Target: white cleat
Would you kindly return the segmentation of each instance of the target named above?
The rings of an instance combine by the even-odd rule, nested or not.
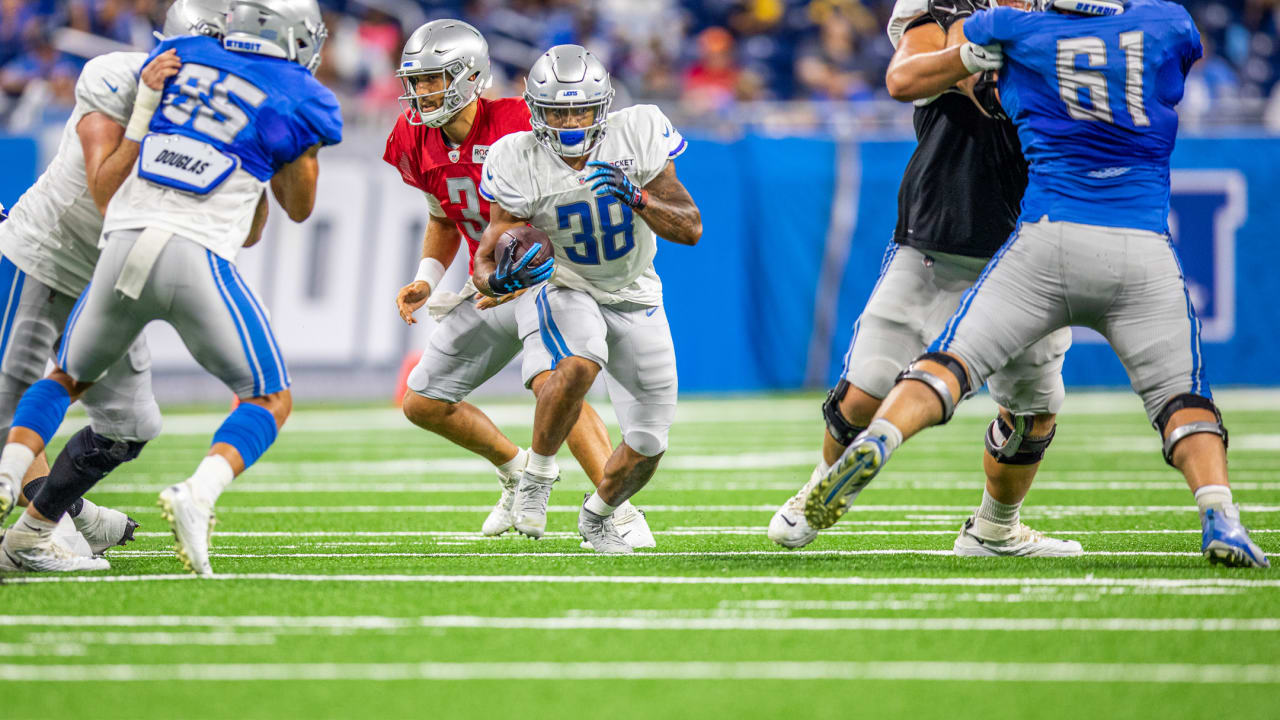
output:
[[[162,516],[169,524],[174,535],[177,556],[188,570],[198,575],[207,577],[213,575],[209,559],[210,536],[215,520],[212,508],[195,496],[189,483],[183,482],[168,488],[161,492],[157,503],[161,509]]]
[[[2,526],[9,515],[18,504],[18,496],[19,486],[5,479],[0,478],[0,526]]]
[[[955,555],[965,557],[1078,557],[1084,553],[1079,542],[1049,537],[1021,523],[1013,527],[995,524],[972,515],[963,525],[953,547]]]
[[[819,532],[811,527],[804,515],[805,503],[810,492],[823,479],[823,474],[819,472],[820,467],[815,467],[808,482],[773,515],[768,526],[768,537],[774,542],[786,548],[801,548],[812,542]]]
[[[514,500],[515,518],[513,524],[517,531],[533,539],[540,539],[545,532],[547,508],[552,487],[561,478],[548,479],[524,473],[520,481]]]
[[[35,572],[70,572],[108,570],[111,566],[105,558],[78,555],[52,534],[45,535],[15,527],[6,531],[0,545],[0,570]]]
[[[510,479],[499,475],[499,479],[502,484],[502,491],[499,499],[484,521],[482,527],[482,533],[486,536],[499,536],[512,528],[515,522],[514,505],[517,489],[522,473],[515,473]]]
[[[635,507],[627,500],[615,510],[611,517],[617,532],[629,546],[635,549],[656,547],[656,540],[647,523],[647,519],[643,510]],[[584,549],[594,549],[590,542],[584,539],[579,546]]]
[[[73,519],[75,527],[83,536],[92,550],[92,554],[102,554],[111,547],[122,546],[135,539],[133,534],[140,524],[124,513],[110,508],[99,506],[85,499],[80,515]]]
[[[633,547],[626,542],[619,534],[611,516],[600,516],[588,510],[584,506],[581,510],[578,525],[579,531],[585,542],[595,551],[604,554],[628,554],[634,552]]]
[[[53,536],[54,542],[60,544],[74,554],[86,557],[95,556],[90,544],[86,539],[76,528],[69,515],[64,513],[54,529]]]

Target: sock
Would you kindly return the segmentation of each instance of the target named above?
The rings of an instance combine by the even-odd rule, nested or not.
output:
[[[24,512],[16,524],[13,525],[14,529],[18,529],[30,532],[34,532],[42,536],[47,536],[51,535],[56,527],[57,523],[49,521],[37,519],[28,512]]]
[[[47,446],[62,422],[71,402],[68,390],[55,380],[45,378],[31,385],[23,395],[14,411],[11,427],[23,427],[39,435]]]
[[[618,507],[610,505],[603,501],[597,491],[587,498],[584,504],[586,510],[600,516],[610,516]]]
[[[820,459],[815,472],[817,476],[825,476],[830,470],[831,466],[824,459]]]
[[[525,473],[546,479],[548,478],[553,479],[559,476],[558,466],[554,455],[550,456],[541,455],[531,449],[528,453],[528,459],[525,469]]]
[[[1016,526],[1019,522],[1020,502],[1015,504],[1007,504],[997,501],[984,489],[982,501],[976,514],[978,518],[994,524],[1005,526]]]
[[[204,457],[195,472],[187,482],[191,485],[196,495],[211,506],[215,503],[220,495],[230,484],[235,476],[231,466],[227,460],[220,455],[215,454]]]
[[[0,479],[7,479],[15,486],[19,486],[35,458],[35,453],[28,447],[20,443],[7,443],[0,455]]]
[[[528,459],[529,453],[523,449],[518,449],[517,454],[511,459],[496,468],[497,472],[505,478],[509,478],[515,473],[524,469]]]
[[[1194,498],[1201,514],[1211,508],[1219,512],[1233,503],[1230,487],[1225,485],[1206,485],[1195,491]]]
[[[901,432],[897,427],[887,420],[882,418],[879,418],[872,421],[865,432],[880,439],[884,444],[887,454],[894,452],[903,442],[903,436]]]
[[[225,443],[235,448],[239,453],[246,469],[253,465],[275,440],[278,433],[278,427],[272,413],[261,406],[246,402],[240,404],[225,420],[213,436],[212,444]]]

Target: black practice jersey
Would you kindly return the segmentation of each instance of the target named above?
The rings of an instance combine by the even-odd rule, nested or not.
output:
[[[924,251],[935,251],[975,257],[991,257],[1015,229],[1021,201],[1027,185],[1027,167],[1013,123],[987,117],[967,96],[951,90],[914,111],[914,124],[918,145],[907,166],[900,186],[898,220],[894,241]]]

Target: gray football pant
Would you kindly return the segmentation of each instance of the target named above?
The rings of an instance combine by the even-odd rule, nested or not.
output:
[[[1104,335],[1125,366],[1132,386],[1142,398],[1148,416],[1153,422],[1166,402],[1175,395],[1189,393],[1212,397],[1204,373],[1199,334],[1200,324],[1190,300],[1176,255],[1167,236],[1148,231],[1043,220],[1021,225],[970,290],[931,348],[952,353],[964,360],[974,385],[979,386],[1022,348],[1056,330],[1069,325],[1087,326]]]
[[[0,346],[0,426],[6,434],[18,402],[29,386],[44,376],[46,367],[61,339],[67,319],[77,299],[55,290],[22,271],[6,258],[0,258]],[[109,366],[104,377],[81,398],[94,432],[115,440],[146,442],[158,436],[161,425],[161,415],[151,390],[150,353],[144,339],[138,338],[121,358]]]
[[[230,262],[193,241],[179,236],[170,237],[159,253],[136,300],[117,292],[116,285],[140,231],[109,232],[91,283],[74,308],[57,362],[71,377],[83,381],[96,381],[122,356],[147,323],[161,319],[173,327],[198,363],[230,388],[240,398],[259,397],[284,390],[291,383],[262,304]]]

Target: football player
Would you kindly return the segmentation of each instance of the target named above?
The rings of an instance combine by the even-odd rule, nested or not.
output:
[[[102,251],[90,283],[72,310],[52,374],[29,387],[18,404],[0,463],[0,479],[17,482],[52,436],[70,403],[84,394],[127,350],[147,323],[160,319],[172,325],[200,364],[224,382],[242,400],[214,435],[211,449],[190,478],[161,492],[158,505],[174,532],[178,557],[190,571],[212,575],[207,551],[215,501],[232,480],[265,453],[290,411],[289,377],[264,309],[232,264],[240,247],[254,240],[267,185],[293,221],[304,221],[314,207],[319,148],[341,140],[342,124],[337,98],[313,77],[327,33],[315,0],[232,0],[224,41],[198,35],[166,39],[151,53],[154,59],[176,50],[181,69],[158,90],[141,85],[121,145],[138,159],[109,203],[103,223]],[[98,477],[64,478],[52,476],[0,547],[21,562],[48,554],[53,523]],[[94,449],[104,459],[125,460],[137,455],[141,443],[129,442]],[[51,570],[105,569],[105,559],[83,559],[54,566]]]
[[[1014,229],[1028,171],[1014,128],[1004,117],[992,118],[972,99],[974,75],[999,67],[999,49],[968,43],[947,47],[947,27],[974,9],[970,3],[898,0],[887,30],[895,51],[885,81],[895,99],[916,101],[914,116],[918,145],[906,168],[899,192],[898,226],[885,254],[878,281],[855,327],[840,379],[822,406],[827,427],[820,461],[806,484],[774,514],[768,529],[769,538],[786,547],[803,547],[819,532],[804,519],[804,500],[852,440],[867,426],[900,371],[935,338],[987,262]],[[963,525],[952,547],[958,556],[1074,556],[1083,552],[1078,542],[1049,538],[1020,522],[1020,507],[1055,431],[1055,417],[1065,396],[1060,367],[1070,343],[1070,330],[1065,328],[1037,339],[989,378],[989,389],[1000,410],[985,432],[984,470],[987,478],[980,507]],[[978,91],[989,90],[989,79]]]
[[[907,437],[948,419],[961,401],[1027,344],[1065,326],[1084,325],[1100,331],[1120,357],[1155,429],[1162,435],[1164,460],[1183,474],[1194,496],[1202,521],[1202,554],[1211,562],[1240,567],[1269,567],[1267,555],[1248,537],[1229,487],[1226,460],[1227,434],[1204,373],[1197,319],[1168,232],[1170,169],[1185,75],[1203,52],[1197,28],[1184,7],[1160,0],[1043,0],[1032,13],[1010,8],[987,9],[957,23],[966,42],[1001,47],[1004,60],[997,83],[1003,107],[1016,125],[1032,169],[1018,228],[994,257],[930,347],[905,370],[871,422],[809,493],[804,512],[813,527],[829,527]]]
[[[499,239],[507,229],[527,223],[545,231],[554,247],[555,275],[533,293],[542,349],[526,348],[526,370],[552,373],[537,395],[532,447],[515,503],[526,513],[544,517],[552,485],[559,478],[555,455],[579,417],[584,396],[602,369],[622,433],[622,442],[609,458],[599,487],[583,503],[578,524],[581,535],[600,553],[628,553],[633,549],[619,534],[610,515],[648,482],[666,448],[677,397],[675,354],[662,302],[661,284],[653,265],[657,235],[687,246],[696,244],[702,232],[699,210],[676,176],[674,160],[685,150],[686,142],[656,106],[640,105],[609,114],[613,94],[608,71],[596,57],[577,44],[552,47],[536,61],[527,75],[525,98],[531,112],[532,131],[510,134],[493,145],[486,160],[479,194],[491,203],[491,220],[476,255],[475,286],[487,296],[504,296],[538,284],[540,278],[528,262],[537,247],[500,264],[494,258]]]
[[[48,168],[11,210],[11,218],[0,227],[0,293],[12,300],[0,324],[0,423],[7,429],[21,394],[40,377],[59,342],[70,311],[88,283],[99,254],[98,243],[105,206],[136,160],[136,145],[122,142],[140,80],[154,91],[162,88],[164,80],[178,72],[179,60],[173,51],[148,60],[145,52],[113,52],[89,60],[76,83],[76,104],[63,130],[58,150]],[[76,485],[109,473],[126,455],[116,447],[135,442],[139,448],[159,433],[162,419],[151,390],[149,350],[141,336],[82,399],[91,423],[70,439],[50,471],[41,452],[23,480],[21,489],[0,477],[0,521],[16,504],[25,505],[39,496],[48,476],[77,476]],[[77,497],[60,518],[70,517],[94,554],[130,540],[138,523],[119,512]],[[178,0],[167,10],[163,36],[202,34],[221,38],[225,32],[227,0]],[[0,568],[45,570],[62,563],[64,545],[56,542],[52,554],[0,555]]]
[[[479,408],[463,400],[469,393],[508,364],[529,342],[540,347],[536,310],[532,295],[490,307],[494,300],[480,300],[470,280],[460,294],[439,291],[439,282],[465,238],[472,260],[489,219],[490,203],[477,192],[483,162],[492,145],[505,134],[530,130],[528,106],[519,97],[490,100],[480,97],[491,81],[487,42],[475,28],[459,20],[441,19],[422,25],[407,39],[397,74],[404,86],[404,109],[388,139],[384,159],[399,170],[405,183],[424,192],[430,212],[417,278],[398,292],[397,305],[405,323],[414,323],[413,313],[425,304],[440,321],[410,378],[402,409],[410,421],[484,457],[495,465],[501,487],[501,497],[482,525],[484,535],[499,535],[513,527],[531,537],[540,538],[545,529],[545,514],[519,514],[513,503],[528,453],[511,442]],[[599,485],[611,447],[606,427],[594,409],[585,404],[569,436],[568,445],[593,484]],[[642,512],[625,502],[614,518],[621,532],[634,547],[653,547],[655,543]],[[523,378],[536,394],[548,376],[545,370],[536,374],[526,354]]]

